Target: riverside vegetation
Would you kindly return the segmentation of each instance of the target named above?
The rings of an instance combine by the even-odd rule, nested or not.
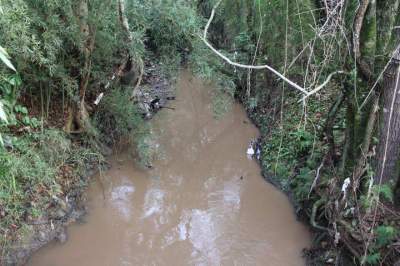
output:
[[[127,138],[145,166],[151,158],[147,139],[149,134],[136,99],[147,60],[155,57],[170,80],[174,79],[182,61],[198,76],[215,84],[214,101],[216,117],[223,115],[235,97],[243,103],[249,115],[261,130],[261,166],[266,177],[291,195],[300,217],[309,223],[315,235],[312,248],[304,252],[309,265],[399,265],[400,246],[399,207],[400,191],[399,171],[400,139],[399,129],[400,113],[398,95],[400,75],[400,57],[398,33],[400,23],[399,0],[378,1],[370,0],[233,0],[150,1],[54,0],[0,0],[0,58],[4,64],[0,70],[0,116],[1,120],[0,185],[0,244],[3,258],[11,246],[21,242],[30,229],[31,222],[52,214],[50,210],[71,190],[85,186],[88,180],[84,174],[86,166],[101,164],[108,147]],[[255,69],[249,66],[266,65],[277,70],[282,76],[278,76],[267,68]],[[206,46],[203,31],[207,24],[208,41],[215,50]],[[93,103],[102,91],[105,97],[98,106]]]

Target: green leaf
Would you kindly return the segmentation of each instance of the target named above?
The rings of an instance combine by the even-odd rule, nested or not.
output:
[[[16,72],[16,70],[12,63],[11,62],[8,58],[9,58],[9,55],[8,54],[4,48],[0,46],[0,59],[5,65],[11,69]]]
[[[20,105],[16,105],[14,109],[15,109],[15,112],[20,113],[26,115],[28,114],[28,111],[26,107]]]
[[[376,231],[377,235],[377,245],[380,247],[382,247],[388,244],[392,241],[397,237],[398,233],[394,227],[390,226],[379,226]]]
[[[8,123],[7,116],[4,110],[4,107],[2,102],[0,100],[0,120],[2,120],[7,123]]]
[[[381,195],[387,200],[391,202],[393,202],[394,195],[393,194],[393,190],[389,185],[385,184],[379,187],[378,185],[378,191],[380,195]]]
[[[22,81],[19,75],[17,74],[13,75],[10,75],[6,80],[8,83],[14,86],[20,86],[22,83]]]
[[[22,118],[22,120],[23,124],[27,126],[31,124],[30,123],[31,121],[29,116],[26,116]]]
[[[370,264],[375,264],[379,263],[379,261],[381,257],[380,253],[378,252],[376,253],[374,253],[369,255],[365,258],[365,262],[366,262]]]

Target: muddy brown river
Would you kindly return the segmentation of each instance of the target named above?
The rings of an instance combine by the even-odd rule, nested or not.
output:
[[[177,88],[177,100],[171,103],[177,110],[163,110],[150,122],[161,151],[161,157],[156,160],[152,169],[144,170],[134,165],[134,161],[127,153],[112,158],[112,168],[103,174],[90,186],[88,194],[88,214],[83,224],[76,224],[68,228],[68,241],[64,244],[52,243],[35,254],[28,264],[35,266],[55,266],[172,265],[244,265],[295,266],[306,265],[300,251],[311,243],[307,228],[296,220],[293,209],[285,195],[280,192],[262,178],[258,164],[245,155],[249,141],[259,135],[257,130],[250,122],[240,104],[234,104],[231,111],[219,120],[214,119],[210,89],[186,72],[182,72]]]

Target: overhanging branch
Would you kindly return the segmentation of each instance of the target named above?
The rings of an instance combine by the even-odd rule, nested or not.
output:
[[[213,8],[209,19],[204,29],[203,36],[199,36],[208,48],[214,52],[218,56],[226,62],[231,65],[239,68],[248,69],[253,69],[257,70],[266,69],[273,73],[285,82],[302,93],[306,98],[317,92],[326,86],[329,82],[334,74],[341,73],[341,71],[337,71],[329,75],[327,79],[321,85],[316,87],[315,89],[310,92],[306,89],[291,80],[272,67],[268,65],[247,65],[238,63],[233,61],[213,47],[213,45],[208,42],[207,38],[208,30],[214,18],[216,10],[223,0],[219,0]]]

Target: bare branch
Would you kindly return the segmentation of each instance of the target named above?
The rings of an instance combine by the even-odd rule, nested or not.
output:
[[[300,91],[304,94],[308,95],[308,92],[302,87],[290,80],[273,68],[268,65],[261,65],[257,66],[240,64],[232,61],[227,57],[213,47],[207,40],[207,35],[209,27],[211,24],[214,18],[216,10],[222,1],[223,0],[221,0],[217,2],[217,3],[213,8],[211,14],[211,15],[205,28],[204,31],[202,39],[205,44],[217,55],[229,64],[240,68],[251,69],[267,69],[269,70],[296,89]]]
[[[334,72],[328,76],[328,79],[319,86],[309,93],[306,89],[292,81],[276,70],[272,67],[268,65],[247,65],[238,63],[233,61],[213,47],[213,45],[208,42],[207,38],[208,30],[214,18],[216,10],[223,0],[219,0],[213,8],[209,19],[204,29],[203,36],[199,36],[208,48],[214,52],[218,56],[226,62],[231,65],[239,68],[248,69],[253,69],[257,70],[266,69],[273,73],[285,82],[292,86],[294,88],[298,90],[306,96],[304,97],[308,97],[325,87],[327,85],[334,74],[341,73],[341,71]]]
[[[333,76],[337,74],[343,74],[346,72],[342,71],[338,71],[331,73],[323,83],[311,91],[305,96],[304,96],[302,100],[304,100],[308,98],[310,96],[316,93],[325,87],[330,81]]]
[[[324,165],[324,159],[318,168],[316,172],[316,176],[311,186],[308,196],[309,199],[310,197],[310,196],[313,190],[317,184],[318,181],[320,176],[320,172]]]

